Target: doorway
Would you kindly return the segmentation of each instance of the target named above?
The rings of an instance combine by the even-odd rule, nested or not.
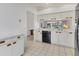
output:
[[[32,11],[27,11],[27,39],[30,40],[34,40],[34,32],[33,34],[34,30],[34,15],[35,17],[34,13],[30,12]]]

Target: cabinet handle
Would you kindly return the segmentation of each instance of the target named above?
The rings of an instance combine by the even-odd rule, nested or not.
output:
[[[56,33],[58,33],[57,30]]]
[[[19,39],[20,37],[21,36],[16,37]]]
[[[0,44],[5,43],[5,41],[0,41]]]
[[[72,34],[72,32],[69,32],[69,34]]]
[[[6,45],[9,46],[11,46],[11,44]]]
[[[60,31],[59,33],[61,33]]]
[[[16,44],[16,42],[13,42],[13,44]]]

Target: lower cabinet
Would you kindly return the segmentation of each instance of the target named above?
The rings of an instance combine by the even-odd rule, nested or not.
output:
[[[69,40],[67,38],[67,34],[63,32],[61,33],[59,33],[58,38],[59,38],[58,41],[60,45],[66,46],[68,46],[66,45],[70,43],[66,41]]]
[[[14,56],[18,56],[23,54],[24,52],[24,39],[18,39],[15,44],[12,45],[12,55]]]
[[[69,32],[63,32],[59,34],[59,39],[58,40],[59,44],[67,47],[71,47],[74,48],[74,35],[72,34],[67,33]]]
[[[42,31],[40,30],[36,30],[35,33],[35,41],[43,42],[42,41]]]
[[[23,54],[24,52],[24,38],[22,37],[18,38],[15,38],[17,39],[13,42],[9,43],[5,45],[0,46],[0,56],[19,56]]]
[[[51,36],[52,34],[51,39],[52,44],[56,44],[69,47],[74,47],[74,35],[72,34],[67,33],[69,32],[58,32],[52,31],[52,32]]]
[[[2,46],[0,46],[0,56],[11,56],[12,54],[12,49],[11,51],[12,47],[13,46],[4,45]]]
[[[51,34],[51,43],[57,44],[58,38],[57,40],[57,35],[55,31],[52,31]]]

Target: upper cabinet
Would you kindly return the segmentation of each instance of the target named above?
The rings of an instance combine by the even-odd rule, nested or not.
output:
[[[55,13],[45,14],[39,15],[37,16],[39,24],[39,28],[48,29],[54,30],[55,29],[59,30],[63,30],[67,29],[65,30],[69,29],[67,30],[73,29],[75,25],[74,26],[75,22],[75,11],[71,10],[72,11],[67,11]]]
[[[60,19],[52,18],[49,20],[44,21],[44,19],[39,19],[41,20],[40,24],[40,28],[47,29],[55,29],[60,30],[69,29],[70,28],[70,24],[72,17],[68,17],[64,19]]]

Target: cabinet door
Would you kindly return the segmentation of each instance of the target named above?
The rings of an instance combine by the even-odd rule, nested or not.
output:
[[[24,53],[24,36],[20,36],[22,37],[18,40],[18,44],[17,47],[19,48],[19,52],[18,50],[19,54],[19,55],[23,55]]]
[[[70,47],[71,46],[72,38],[73,37],[69,38],[70,37],[67,32],[63,32],[60,34],[59,43],[59,44],[65,46]]]
[[[18,46],[18,41],[15,41],[16,43],[12,45],[12,56],[18,56],[19,54],[18,52],[19,51],[19,48],[18,47],[20,47]],[[18,46],[18,47],[17,46]]]
[[[10,46],[6,45],[2,45],[4,46],[0,46],[0,56],[11,56],[12,55],[11,51],[12,52],[11,50],[12,48],[11,44]]]
[[[42,42],[42,31],[38,30],[37,32],[36,30],[35,36],[35,40],[38,41]]]
[[[63,33],[63,32],[59,34],[59,39],[58,40],[60,45],[61,45],[65,46],[67,43],[67,37],[66,33]]]
[[[58,38],[57,33],[54,31],[52,31],[51,34],[51,43],[53,43],[57,44]]]
[[[42,42],[42,31],[38,31],[38,41]]]
[[[11,46],[13,46],[12,49],[13,47],[12,51],[12,55],[15,56],[19,56],[23,54],[24,52],[24,38],[21,38],[17,39],[16,43]]]
[[[68,41],[67,39],[68,42],[67,46],[69,47],[73,47],[74,49],[74,35],[75,37],[74,33],[70,33],[72,34],[68,33],[68,38],[67,36]]]

